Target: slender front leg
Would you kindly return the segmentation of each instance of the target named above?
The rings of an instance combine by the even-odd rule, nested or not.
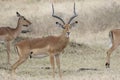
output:
[[[10,42],[8,41],[6,41],[7,51],[8,60],[8,64],[10,64]]]
[[[55,68],[54,59],[54,55],[52,54],[50,54],[50,61],[53,71],[53,77],[55,80]]]
[[[60,61],[59,54],[55,56],[56,59],[56,63],[59,71],[59,75],[61,79],[62,80],[62,74],[60,68]]]
[[[111,53],[119,46],[117,44],[113,44],[111,48],[107,51],[107,59],[106,57],[107,60],[105,66],[106,64],[106,68],[110,68],[110,57]]]
[[[19,58],[19,59],[16,63],[12,65],[12,69],[10,70],[12,70],[12,74],[15,74],[15,71],[17,67],[27,60],[27,57],[23,57]]]

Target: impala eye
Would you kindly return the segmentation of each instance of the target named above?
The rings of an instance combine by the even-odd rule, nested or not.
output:
[[[59,24],[59,22],[56,22],[56,24]]]
[[[75,21],[75,23],[78,23],[78,21]]]

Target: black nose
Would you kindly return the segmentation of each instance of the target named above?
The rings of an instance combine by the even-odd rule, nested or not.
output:
[[[70,33],[71,32],[67,32],[68,36]]]

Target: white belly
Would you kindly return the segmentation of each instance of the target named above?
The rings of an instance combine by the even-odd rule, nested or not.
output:
[[[34,57],[40,57],[38,58],[43,57],[44,57],[48,56],[49,52],[48,54],[48,47],[44,47],[46,48],[42,48],[32,49],[31,52],[32,52],[31,56]]]
[[[31,55],[33,59],[34,58],[40,58],[47,57],[49,55],[47,54],[40,54],[34,55],[35,54]]]

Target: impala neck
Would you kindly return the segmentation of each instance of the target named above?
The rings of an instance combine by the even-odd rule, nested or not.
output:
[[[17,26],[14,31],[14,38],[15,38],[20,34],[22,29],[22,25],[20,21],[20,19],[19,17],[17,24]]]
[[[60,49],[64,49],[67,45],[69,42],[69,37],[66,36],[66,32],[64,30],[61,35],[58,37],[60,38],[58,44],[60,45],[58,46]]]
[[[61,40],[69,41],[69,36],[67,36],[67,32],[65,31],[64,30],[60,36]]]

